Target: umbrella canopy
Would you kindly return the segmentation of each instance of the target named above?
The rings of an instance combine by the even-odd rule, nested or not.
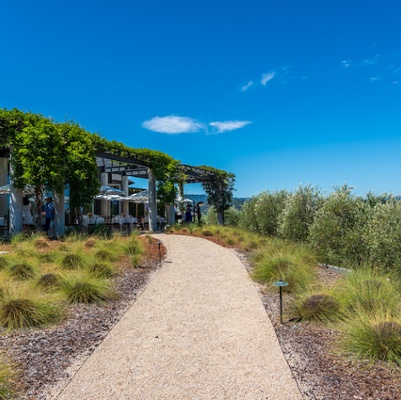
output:
[[[10,194],[11,186],[10,184],[6,184],[1,186],[0,187],[0,195],[5,195]],[[23,193],[27,195],[32,195],[35,193],[35,189],[32,186],[28,185],[23,189]]]
[[[100,194],[96,196],[95,195],[95,199],[101,200],[118,201],[122,201],[128,199],[125,197],[123,197],[117,194],[109,194],[111,195],[105,194]]]
[[[129,201],[137,203],[145,203],[149,202],[149,191],[147,190],[142,191],[137,193],[135,193],[126,198]]]
[[[99,190],[99,194],[102,195],[115,195],[126,196],[126,193],[122,190],[114,187],[106,186],[101,186]]]

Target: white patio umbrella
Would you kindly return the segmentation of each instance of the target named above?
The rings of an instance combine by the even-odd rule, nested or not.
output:
[[[149,201],[149,193],[148,189],[131,195],[127,198],[125,198],[129,201],[137,203],[148,203]]]
[[[6,184],[1,186],[0,187],[0,195],[6,195],[10,194],[11,186],[10,184]],[[23,193],[28,195],[32,195],[35,193],[35,189],[32,186],[28,185],[23,189]]]
[[[114,187],[106,186],[101,186],[99,190],[99,195],[115,195],[126,196],[126,193],[122,190]]]

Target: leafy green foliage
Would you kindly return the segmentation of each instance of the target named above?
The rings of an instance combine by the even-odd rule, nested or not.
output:
[[[287,201],[285,207],[280,215],[279,214],[280,225],[278,230],[281,237],[295,241],[306,241],[308,237],[310,226],[313,224],[316,212],[320,209],[324,201],[323,196],[319,189],[310,185],[303,186],[301,184],[296,191],[291,196],[287,196]]]
[[[258,197],[256,196],[251,198],[251,199],[244,203],[241,213],[238,225],[239,228],[247,231],[254,232],[254,233],[259,232],[258,222],[255,210],[258,199]]]
[[[316,213],[314,222],[310,229],[310,241],[314,249],[321,255],[325,262],[331,263],[335,265],[344,265],[347,261],[347,249],[350,243],[349,240],[357,221],[358,212],[360,204],[360,200],[356,200],[351,194],[351,189],[345,184],[328,197],[321,208]]]
[[[283,190],[282,191],[272,192],[264,192],[258,195],[254,210],[256,220],[259,233],[269,236],[276,236],[278,232],[279,222],[279,218],[285,207],[286,203],[290,197],[290,195],[287,191]]]
[[[372,215],[368,223],[367,239],[369,243],[370,251],[371,263],[383,269],[390,270],[396,270],[401,277],[401,202],[390,202],[383,204],[378,204],[373,208]]]

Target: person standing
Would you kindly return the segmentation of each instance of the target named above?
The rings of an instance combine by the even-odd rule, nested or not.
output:
[[[55,212],[53,201],[52,197],[48,197],[47,199],[46,197],[46,202],[43,207],[43,211],[45,215],[45,230],[47,234],[49,233],[51,221],[53,221]]]
[[[195,207],[195,214],[197,218],[199,224],[200,222],[201,224],[201,207],[203,204],[203,202],[198,202]]]
[[[31,210],[31,205],[28,196],[24,196],[23,201],[22,211],[23,225],[23,230],[27,230],[29,225],[33,225],[33,220]]]

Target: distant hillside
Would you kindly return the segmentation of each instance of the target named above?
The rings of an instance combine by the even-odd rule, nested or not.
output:
[[[188,194],[184,197],[194,201],[195,204],[199,202],[203,202],[204,204],[204,210],[207,210],[208,206],[207,203],[207,196],[205,195],[192,194]],[[231,204],[236,208],[240,210],[244,202],[248,200],[248,198],[236,198],[234,197]]]

